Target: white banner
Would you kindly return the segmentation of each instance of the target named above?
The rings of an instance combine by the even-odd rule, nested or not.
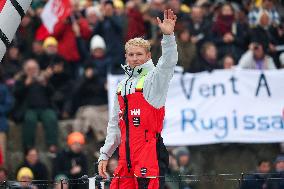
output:
[[[284,122],[283,118],[284,98],[284,69],[261,72],[250,70],[217,70],[211,73],[205,72],[194,74],[175,74],[170,84],[166,105],[166,113],[163,134],[165,145],[194,145],[220,143],[263,143],[284,142]],[[108,78],[110,107],[112,107],[114,95],[117,84],[123,76],[116,76],[110,75]]]

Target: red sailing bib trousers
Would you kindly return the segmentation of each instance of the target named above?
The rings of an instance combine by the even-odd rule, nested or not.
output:
[[[112,181],[110,189],[160,189],[164,188],[165,180],[164,176],[168,166],[169,157],[161,136],[160,134],[162,130],[165,111],[164,107],[158,109],[149,104],[145,99],[143,95],[143,89],[136,88],[135,93],[129,94],[123,97],[120,92],[117,93],[120,108],[119,117],[119,125],[121,132],[121,142],[119,148],[119,162],[114,174],[115,177]]]

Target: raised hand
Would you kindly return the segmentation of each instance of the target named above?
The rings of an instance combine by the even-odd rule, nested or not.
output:
[[[169,9],[164,11],[164,18],[162,22],[157,16],[157,19],[158,25],[161,30],[163,34],[168,35],[172,34],[174,31],[175,24],[177,19],[177,17],[171,9]]]

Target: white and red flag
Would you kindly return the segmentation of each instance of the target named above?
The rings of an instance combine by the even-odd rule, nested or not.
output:
[[[58,21],[63,20],[70,15],[71,9],[71,5],[70,0],[49,0],[45,6],[41,15],[41,17],[43,24],[48,31],[49,33],[53,33],[54,27],[55,25]]]

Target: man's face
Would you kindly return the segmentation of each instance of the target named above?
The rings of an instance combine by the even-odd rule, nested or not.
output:
[[[261,173],[268,173],[270,171],[271,167],[271,166],[270,162],[262,162],[258,167],[258,171]]]
[[[27,61],[24,67],[25,74],[29,76],[37,76],[39,73],[40,72],[37,62],[33,60],[28,60],[28,63]]]
[[[136,46],[130,46],[127,50],[126,55],[125,53],[126,60],[128,64],[131,68],[133,68],[137,66],[139,66],[143,64],[148,61],[151,57],[151,53],[146,51],[146,49],[142,47]]]
[[[194,22],[201,22],[203,19],[203,12],[201,8],[199,7],[193,7],[192,9],[191,16]]]
[[[83,147],[80,143],[76,142],[70,145],[70,147],[71,151],[76,154],[81,152],[83,148]]]
[[[110,4],[105,4],[104,7],[104,11],[103,11],[105,16],[109,17],[113,16],[114,12],[114,7]]]
[[[254,58],[258,60],[258,59],[262,59],[263,58],[265,54],[264,53],[263,46],[258,44],[256,44],[253,49],[253,54]]]
[[[284,161],[280,161],[276,163],[275,168],[278,172],[283,172],[284,170]]]
[[[179,162],[180,166],[186,166],[189,162],[190,159],[188,155],[181,155],[179,158]]]
[[[34,149],[33,149],[29,151],[26,157],[26,159],[31,165],[35,165],[38,161],[38,152]]]
[[[58,50],[58,47],[55,45],[49,45],[45,50],[47,54],[52,55],[57,54]]]

